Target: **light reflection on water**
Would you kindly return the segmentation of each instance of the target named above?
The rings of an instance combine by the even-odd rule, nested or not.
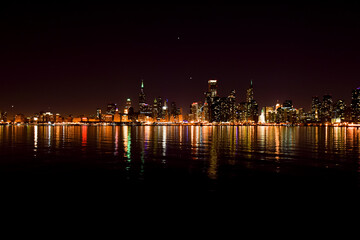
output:
[[[90,160],[103,167],[103,163],[114,162],[110,167],[123,169],[132,173],[136,172],[143,177],[146,172],[148,163],[152,163],[152,168],[158,166],[203,172],[209,179],[219,179],[222,166],[239,166],[246,168],[278,173],[283,171],[284,166],[295,171],[298,166],[326,169],[342,169],[348,171],[359,171],[360,143],[360,130],[356,128],[330,127],[299,127],[249,126],[139,126],[135,127],[125,126],[0,126],[0,152],[1,162],[11,162],[15,164],[19,160],[34,158],[38,159],[53,158],[60,162],[64,159],[69,162],[73,159],[86,165]]]

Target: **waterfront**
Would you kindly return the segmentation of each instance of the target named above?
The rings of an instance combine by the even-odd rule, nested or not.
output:
[[[82,187],[98,184],[99,189],[116,185],[122,189],[133,189],[151,191],[193,193],[238,193],[248,190],[291,190],[302,191],[313,190],[319,192],[350,192],[356,194],[359,189],[360,130],[354,127],[290,127],[268,126],[66,126],[0,126],[0,168],[3,184],[17,180],[41,185],[56,180],[56,186],[75,184],[81,180]]]

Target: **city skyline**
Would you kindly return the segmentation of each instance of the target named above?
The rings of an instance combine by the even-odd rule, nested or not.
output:
[[[147,94],[152,91],[147,88],[146,93],[146,99],[142,95],[143,100],[139,100],[139,97],[136,97],[139,93],[132,93],[127,95],[135,96],[134,98],[126,97],[122,97],[120,101],[111,101],[97,104],[97,108],[90,110],[92,111],[88,113],[82,112],[71,112],[65,111],[65,114],[72,115],[96,115],[96,109],[106,109],[107,104],[115,104],[119,110],[125,109],[128,103],[126,102],[129,101],[131,102],[135,112],[141,112],[140,105],[145,104],[151,106],[154,100],[159,98],[170,103],[175,101],[169,96],[161,96],[149,97],[149,96],[154,96],[154,94]],[[277,104],[281,104],[289,100],[292,101],[293,105],[306,111],[311,111],[312,105],[313,105],[312,100],[315,97],[322,99],[323,96],[331,96],[334,101],[342,100],[347,105],[351,105],[352,98],[351,94],[354,89],[358,89],[360,88],[355,88],[350,91],[349,92],[348,96],[336,99],[329,93],[313,95],[310,100],[309,98],[307,106],[300,106],[290,98],[280,100],[278,99],[274,100],[272,104],[264,105],[259,105],[260,109],[263,107],[267,107],[271,106],[275,107]],[[237,89],[233,89],[227,93],[219,94],[224,91],[219,91],[219,84],[221,89],[222,82],[214,79],[215,80],[208,80],[208,84],[211,81],[216,81],[216,91],[215,95],[222,96],[227,96],[229,92],[235,90],[237,93],[235,102],[238,103],[251,101],[249,99],[249,88],[244,89],[240,93]],[[16,112],[17,107],[8,104],[7,108],[0,109],[1,111],[13,114],[22,114],[31,115],[35,113],[41,112],[51,112],[58,113],[61,111],[56,111],[56,109],[52,109],[50,106],[47,108],[30,112],[26,110],[22,112]],[[201,93],[206,93],[206,88],[205,86],[202,92],[200,89],[198,92],[199,93],[196,97],[194,96],[192,101],[185,106],[180,106],[184,111],[184,113],[190,113],[191,103],[193,102],[202,101],[204,97]],[[140,87],[138,85],[138,92],[140,88],[140,93],[140,94],[144,95],[145,87],[144,79],[141,79],[140,83]],[[254,81],[251,79],[247,84],[253,86]],[[254,94],[252,89],[251,95],[253,99]],[[255,98],[258,99],[258,96]]]
[[[333,99],[331,95],[327,94],[321,97],[313,96],[311,102],[311,107],[308,112],[300,106],[294,106],[292,99],[287,99],[281,103],[278,100],[275,105],[267,106],[260,106],[254,96],[254,85],[251,79],[246,94],[245,101],[237,101],[237,94],[235,89],[231,90],[227,96],[221,96],[218,91],[219,81],[215,79],[207,80],[208,86],[203,95],[203,100],[192,102],[189,107],[189,111],[185,111],[174,102],[160,96],[156,97],[153,101],[147,97],[144,80],[141,81],[137,103],[127,97],[125,107],[113,102],[107,104],[106,109],[98,107],[94,113],[86,115],[82,114],[78,115],[47,111],[41,111],[30,115],[12,112],[0,111],[0,124],[18,123],[45,124],[63,123],[70,124],[76,123],[89,124],[108,123],[121,124],[214,124],[230,124],[234,125],[251,124],[270,124],[311,125],[315,124],[317,125],[330,124],[336,126],[340,125],[345,126],[348,124],[360,123],[360,87],[352,90],[351,103],[347,104],[343,99]]]
[[[4,4],[0,14],[3,37],[0,42],[3,47],[0,76],[4,87],[0,99],[0,110],[7,111],[15,105],[15,112],[30,114],[41,110],[77,114],[90,114],[97,108],[112,102],[122,105],[128,97],[136,102],[138,98],[138,87],[141,79],[145,80],[149,100],[159,96],[167,97],[186,110],[191,102],[201,100],[205,80],[217,79],[222,83],[218,90],[220,96],[225,96],[234,88],[238,94],[237,101],[245,101],[245,93],[249,81],[253,80],[257,90],[255,95],[259,106],[269,106],[292,98],[294,105],[310,110],[312,97],[330,94],[336,99],[344,99],[346,104],[350,104],[351,89],[358,88],[359,42],[360,38],[357,27],[360,22],[356,5],[342,4],[312,5],[268,4],[193,4],[163,5],[74,3],[69,4],[56,2],[43,4],[17,2]]]

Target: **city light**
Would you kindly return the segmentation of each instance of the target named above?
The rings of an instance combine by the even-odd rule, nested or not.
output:
[[[193,102],[190,106],[190,113],[186,114],[182,108],[177,107],[175,102],[168,103],[168,99],[164,100],[160,97],[155,98],[152,105],[147,103],[144,85],[144,81],[141,80],[139,99],[139,104],[137,109],[133,106],[130,98],[126,98],[125,106],[122,114],[117,104],[113,103],[107,104],[106,111],[102,111],[101,108],[96,109],[96,114],[89,116],[71,116],[65,117],[58,113],[55,114],[49,111],[37,113],[33,116],[28,117],[22,114],[16,114],[13,119],[8,119],[7,112],[0,111],[0,124],[14,124],[18,125],[25,124],[88,124],[96,125],[100,124],[111,125],[198,125],[262,125],[267,126],[271,125],[288,126],[301,126],[305,125],[312,126],[357,126],[360,122],[360,88],[353,89],[352,94],[351,106],[346,106],[344,100],[333,101],[332,96],[328,94],[324,95],[322,100],[316,96],[312,98],[311,107],[310,111],[306,112],[303,108],[296,108],[290,99],[285,100],[282,104],[278,102],[272,106],[265,106],[260,109],[254,96],[256,96],[253,81],[250,79],[250,85],[246,92],[246,102],[236,103],[236,91],[232,90],[228,96],[222,97],[218,95],[218,80],[210,79],[208,82],[208,90],[202,100]]]

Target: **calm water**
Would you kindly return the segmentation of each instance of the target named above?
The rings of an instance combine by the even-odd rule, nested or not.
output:
[[[114,188],[114,181],[122,186],[155,188],[164,191],[171,189],[176,191],[231,192],[247,189],[305,189],[335,191],[359,191],[360,129],[354,128],[328,127],[218,126],[138,126],[134,127],[122,126],[0,126],[0,172],[5,179],[21,179],[26,181],[37,178],[57,180],[58,184],[65,181],[84,179],[93,183],[111,183]]]

